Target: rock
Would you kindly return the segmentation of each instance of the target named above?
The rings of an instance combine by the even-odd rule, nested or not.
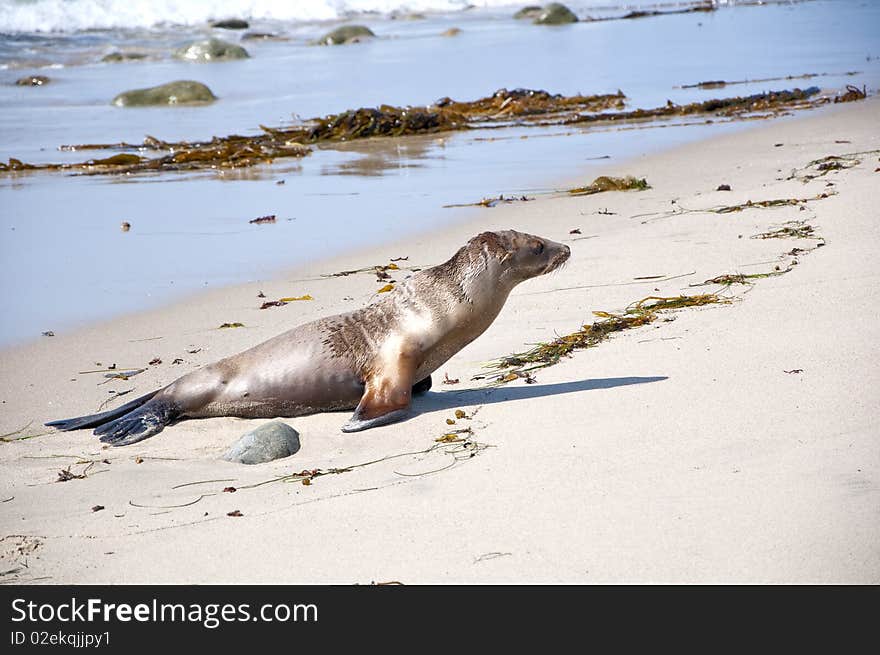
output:
[[[441,36],[447,37],[451,37],[456,36],[462,32],[461,28],[453,27],[448,29],[441,33]]]
[[[50,82],[50,78],[46,76],[40,75],[33,75],[20,78],[21,79],[16,80],[15,84],[21,86],[42,86]]]
[[[148,56],[143,53],[132,52],[128,53],[118,52],[113,52],[103,57],[100,61],[107,63],[117,63],[130,60],[140,60],[144,59]]]
[[[287,40],[286,38],[272,33],[258,32],[247,32],[241,36],[241,40]]]
[[[359,25],[348,25],[337,28],[326,34],[316,42],[320,45],[337,45],[349,43],[354,43],[366,38],[372,38],[376,36],[369,28]]]
[[[231,19],[226,19],[212,22],[210,27],[216,28],[234,30],[249,29],[249,24],[246,20],[233,18]]]
[[[169,83],[151,88],[137,89],[121,93],[113,99],[112,104],[121,107],[129,107],[169,105],[206,104],[217,99],[208,87],[201,83],[189,80],[182,80]]]
[[[222,458],[227,461],[245,464],[257,464],[271,461],[295,454],[300,448],[300,441],[298,432],[287,424],[280,421],[273,421],[257,428],[245,434],[229,448]]]
[[[531,5],[524,7],[518,11],[513,15],[513,18],[518,20],[523,19],[532,18],[532,19],[536,18],[540,15],[543,10],[542,7],[535,5]]]
[[[175,57],[183,60],[203,62],[223,61],[249,58],[247,51],[241,47],[216,38],[212,38],[207,40],[195,42],[179,49],[174,52]]]
[[[544,7],[540,14],[535,18],[534,23],[541,25],[558,25],[578,22],[578,18],[571,10],[561,3],[550,3]]]
[[[393,20],[408,20],[412,21],[417,20],[426,20],[426,15],[421,13],[404,11],[399,10],[391,11],[390,18]]]

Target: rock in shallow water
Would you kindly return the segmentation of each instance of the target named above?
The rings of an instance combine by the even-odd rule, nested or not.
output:
[[[542,6],[533,5],[529,5],[522,8],[513,15],[513,18],[519,20],[529,18],[537,18],[541,14],[542,10]]]
[[[147,55],[143,53],[131,52],[113,52],[102,57],[101,61],[105,63],[119,63],[124,61],[145,59]]]
[[[249,58],[247,51],[240,46],[216,38],[212,38],[207,40],[195,42],[179,49],[174,52],[174,57],[188,61],[204,62],[225,61]]]
[[[40,75],[34,75],[28,76],[16,80],[15,84],[21,86],[42,86],[49,83],[50,79],[46,76]]]
[[[280,421],[274,421],[263,425],[245,434],[221,457],[227,461],[245,464],[257,464],[271,461],[295,454],[300,448],[299,434],[295,429]]]
[[[324,35],[324,36],[316,42],[321,45],[336,45],[357,42],[363,39],[375,37],[375,35],[369,28],[359,25],[346,25],[338,28]]]
[[[121,93],[113,99],[112,104],[121,107],[133,107],[171,105],[204,104],[212,102],[217,99],[207,86],[199,82],[188,80],[181,80],[150,88],[137,89]]]
[[[535,24],[546,25],[558,25],[578,22],[577,16],[567,7],[560,3],[551,3],[546,5],[534,21]]]
[[[234,30],[249,29],[249,23],[242,19],[231,18],[233,19],[227,19],[215,21],[211,23],[211,27],[216,28]]]

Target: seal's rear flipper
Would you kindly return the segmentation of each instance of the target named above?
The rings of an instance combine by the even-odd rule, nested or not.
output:
[[[148,402],[159,392],[155,391],[109,411],[97,414],[68,419],[58,420],[45,423],[45,426],[54,427],[62,431],[67,431],[95,427],[101,425],[125,415]]]
[[[108,443],[114,446],[120,446],[133,444],[157,434],[163,430],[165,426],[180,415],[180,411],[170,402],[166,399],[153,399],[142,406],[110,422],[96,428],[94,434],[99,435],[101,442]]]

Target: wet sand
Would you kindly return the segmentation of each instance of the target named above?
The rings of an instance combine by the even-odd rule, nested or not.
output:
[[[880,583],[880,446],[877,428],[877,262],[878,101],[873,98],[608,166],[602,173],[646,177],[650,190],[585,196],[545,195],[531,202],[472,209],[465,223],[311,265],[277,278],[200,294],[177,304],[4,351],[0,387],[0,433],[34,438],[0,444],[0,555],[4,582],[124,583],[613,582],[711,582]],[[354,435],[338,431],[348,414],[333,413],[286,420],[301,432],[302,450],[289,459],[248,467],[217,459],[238,436],[264,422],[231,418],[184,421],[135,446],[105,450],[89,431],[43,434],[42,421],[95,411],[115,394],[132,388],[124,402],[311,318],[363,306],[382,285],[370,274],[325,278],[323,274],[375,265],[403,256],[411,267],[437,264],[480,230],[511,227],[568,242],[573,258],[561,272],[520,285],[490,330],[436,372],[433,391],[415,402],[413,419]],[[732,302],[674,312],[535,373],[534,385],[518,380],[493,390],[470,378],[484,373],[483,363],[576,330],[597,311],[619,311],[642,297],[717,292]],[[784,256],[794,248],[815,248],[818,240],[749,238],[795,219],[806,221],[827,244],[808,253]],[[857,153],[858,164],[805,182],[790,174],[820,157]],[[815,197],[829,196],[801,204],[724,213],[679,212],[766,200]],[[721,274],[773,273],[795,261],[790,272],[746,285],[690,287]],[[277,479],[304,470],[342,468],[378,461],[346,472],[315,477],[309,485]],[[147,368],[130,380],[110,380],[89,371],[110,366]],[[435,447],[438,436],[470,426],[469,443]],[[315,298],[260,311],[262,301],[305,294]],[[457,408],[471,417],[447,426]],[[62,469],[84,477],[56,482]],[[219,330],[224,322],[242,322],[245,328]]]
[[[544,27],[511,18],[512,7],[426,15],[426,20],[393,20],[379,14],[352,18],[376,31],[377,40],[340,47],[318,47],[309,43],[340,23],[252,20],[252,30],[277,33],[285,40],[245,40],[240,30],[213,30],[204,24],[0,36],[0,161],[16,158],[28,163],[69,162],[106,157],[117,152],[56,150],[61,144],[141,143],[146,135],[170,141],[262,133],[259,126],[289,126],[298,120],[361,107],[427,105],[443,97],[472,101],[501,89],[532,88],[565,95],[625,92],[627,109],[658,107],[817,85],[838,93],[848,84],[880,87],[880,67],[873,25],[880,24],[880,5],[853,0],[820,1],[752,6],[725,5],[715,12]],[[134,311],[159,307],[201,290],[261,279],[305,263],[467,220],[459,211],[441,206],[477,200],[484,195],[535,193],[583,170],[742,128],[712,115],[713,123],[680,127],[681,120],[662,122],[659,129],[620,130],[614,125],[467,131],[392,142],[378,158],[368,144],[319,146],[310,156],[245,169],[114,176],[50,174],[0,174],[0,307],[0,348],[38,338],[43,331],[63,332]],[[119,108],[110,101],[123,90],[188,79],[206,83],[219,99],[211,105],[194,107]],[[245,60],[201,65],[173,59],[173,49],[209,35],[242,44],[252,56]],[[756,80],[719,89],[680,88],[702,80]],[[115,51],[148,53],[147,59],[106,64],[100,59]],[[113,1],[112,18],[130,17],[146,4]],[[46,74],[52,82],[42,87],[16,86],[15,80],[27,74]],[[249,219],[275,213],[280,221],[270,229],[247,224]],[[572,5],[581,16],[592,15],[594,6],[618,4],[592,0]],[[313,3],[273,3],[292,12]],[[440,35],[452,25],[463,29],[454,39]],[[627,0],[629,8],[656,3]],[[126,234],[118,228],[124,220],[133,226]]]

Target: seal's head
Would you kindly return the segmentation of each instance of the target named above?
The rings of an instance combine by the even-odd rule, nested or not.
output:
[[[499,279],[514,285],[525,280],[551,272],[561,267],[570,258],[570,248],[566,245],[537,236],[512,230],[484,232],[471,239],[470,244],[479,243],[487,253],[497,259],[499,270]]]

